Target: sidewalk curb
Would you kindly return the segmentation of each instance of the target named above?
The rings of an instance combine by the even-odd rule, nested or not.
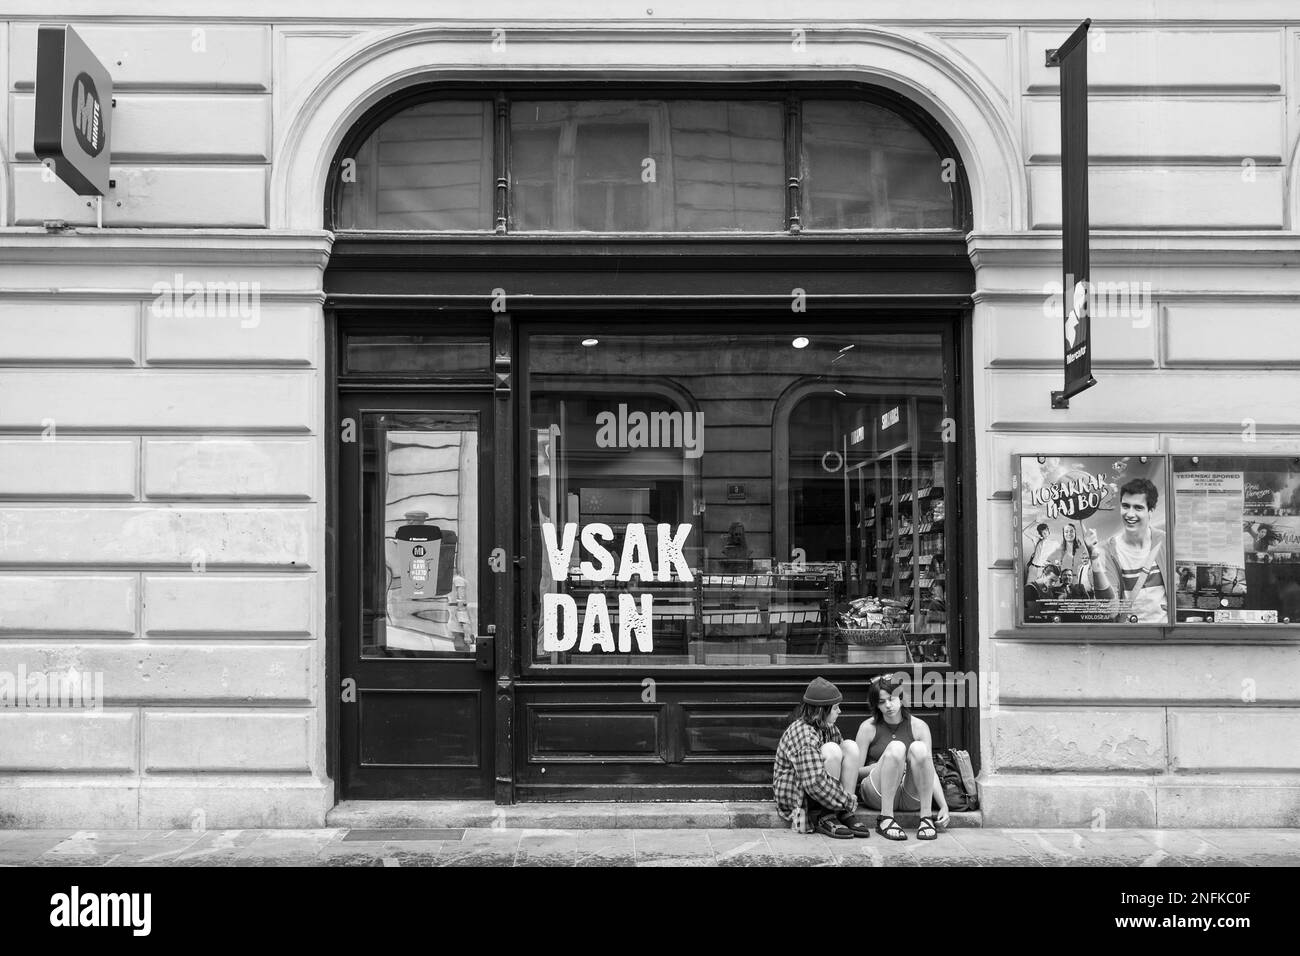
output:
[[[344,801],[327,813],[326,826],[353,829],[493,828],[498,829],[789,829],[789,823],[780,818],[771,802],[627,803],[542,803],[500,806],[487,801]],[[949,828],[979,828],[982,824],[980,812],[952,813]],[[894,816],[903,827],[916,827],[920,815],[901,811]],[[873,823],[876,811],[859,807],[858,816]]]

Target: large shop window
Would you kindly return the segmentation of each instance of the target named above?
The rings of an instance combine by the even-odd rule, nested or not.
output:
[[[782,90],[747,97],[532,99],[501,94],[500,98],[435,100],[404,108],[383,120],[355,144],[345,144],[335,164],[332,227],[343,230],[609,233],[766,233],[861,230],[948,230],[964,228],[966,218],[954,151],[904,105],[846,98],[805,98]],[[499,109],[508,121],[494,122]]]
[[[895,664],[949,660],[946,585],[955,572],[946,517],[948,465],[941,334],[619,334],[534,334],[527,339],[530,487],[529,629],[534,664],[752,666]]]

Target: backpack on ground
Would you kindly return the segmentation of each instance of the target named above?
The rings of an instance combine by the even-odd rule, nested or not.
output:
[[[963,750],[950,749],[933,756],[935,771],[950,810],[954,812],[979,810],[978,794],[972,765],[968,753]]]

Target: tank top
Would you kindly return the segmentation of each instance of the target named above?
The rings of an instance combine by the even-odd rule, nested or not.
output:
[[[882,719],[875,725],[875,735],[868,748],[867,759],[868,764],[878,762],[887,746],[894,740],[902,742],[905,747],[910,745],[914,739],[912,732],[911,719],[909,715],[892,727]]]

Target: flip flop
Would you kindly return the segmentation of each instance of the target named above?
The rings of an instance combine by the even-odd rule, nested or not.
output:
[[[917,839],[923,841],[931,841],[937,839],[938,832],[933,817],[929,816],[924,816],[920,818],[917,834]]]
[[[837,820],[834,814],[826,813],[818,819],[814,827],[814,831],[835,839],[853,839],[854,835],[852,831]]]

